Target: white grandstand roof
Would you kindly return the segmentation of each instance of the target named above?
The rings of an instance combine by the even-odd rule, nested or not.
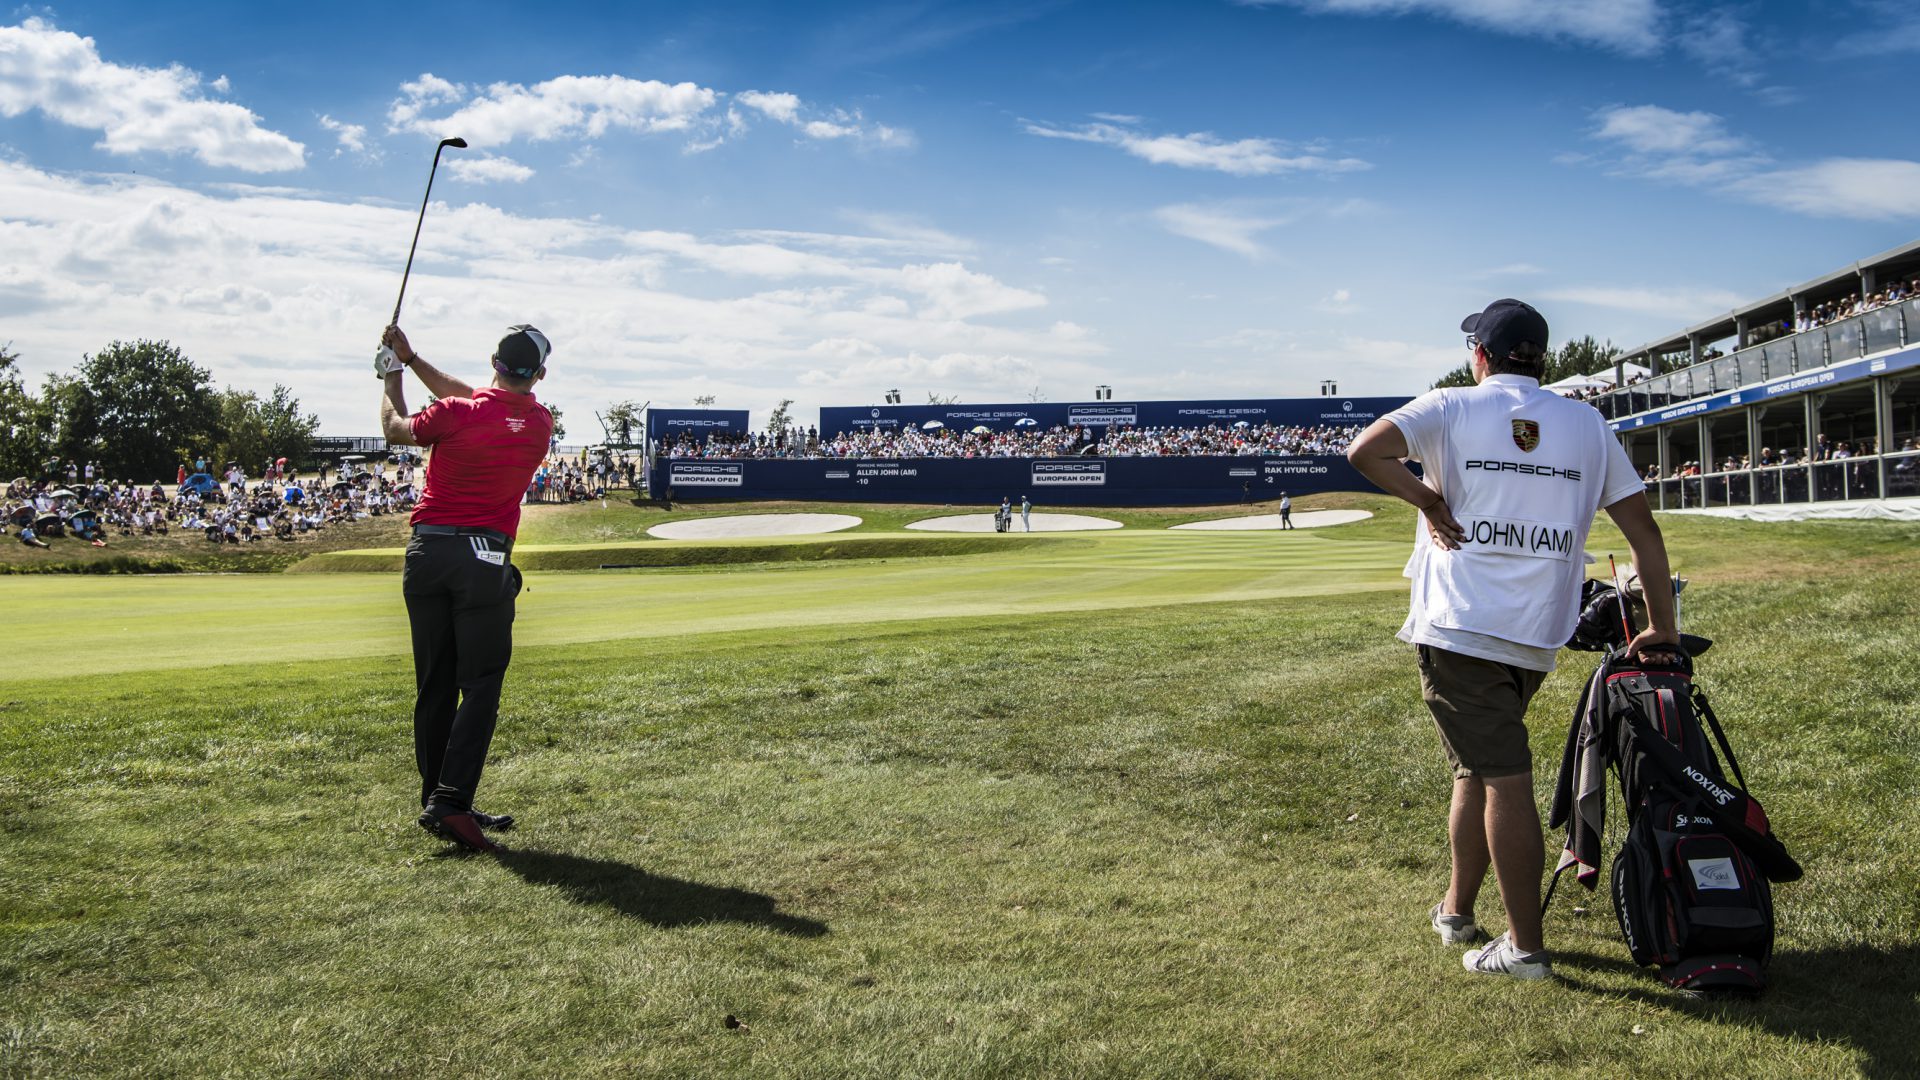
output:
[[[1856,280],[1863,271],[1885,267],[1891,264],[1920,261],[1920,240],[1915,240],[1793,286],[1758,300],[1747,303],[1669,336],[1654,340],[1621,354],[1623,358],[1675,352],[1687,347],[1690,337],[1725,330],[1726,334],[1716,334],[1715,338],[1732,334],[1736,320],[1791,301],[1794,297],[1818,291],[1845,281]]]

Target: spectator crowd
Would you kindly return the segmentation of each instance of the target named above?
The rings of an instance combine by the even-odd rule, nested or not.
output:
[[[1920,297],[1920,277],[1903,282],[1896,280],[1884,288],[1871,294],[1855,294],[1811,306],[1803,310],[1792,320],[1782,320],[1750,327],[1742,348],[1820,328],[1839,320],[1866,313],[1886,306]],[[1612,394],[1615,386],[1563,390],[1562,395],[1577,400],[1590,401]],[[1699,362],[1706,363],[1728,355],[1715,345],[1702,352]],[[1629,386],[1646,380],[1648,376],[1636,374],[1626,381]],[[1591,374],[1604,379],[1609,372],[1603,370]]]
[[[107,479],[95,464],[50,462],[39,481],[20,476],[8,483],[0,505],[0,536],[12,536],[30,547],[52,547],[51,540],[70,540],[104,548],[116,538],[170,535],[176,531],[200,535],[212,543],[242,544],[271,539],[287,541],[331,527],[410,510],[418,495],[413,460],[398,456],[393,461],[377,460],[370,469],[355,461],[342,462],[330,483],[328,466],[303,481],[281,461],[267,463],[260,480],[252,481],[238,463],[229,463],[219,480],[206,472],[204,458],[191,473],[183,462],[171,487],[157,480],[149,484]]]
[[[1857,440],[1830,440],[1826,433],[1818,434],[1811,447],[1761,448],[1758,457],[1749,454],[1727,455],[1714,468],[1694,460],[1676,463],[1663,476],[1657,464],[1650,464],[1643,475],[1647,482],[1699,476],[1710,473],[1795,466],[1873,456],[1879,453],[1877,442],[1872,436]],[[1906,438],[1897,453],[1907,453],[1920,449],[1920,440]]]
[[[1191,427],[1065,426],[962,431],[943,427],[865,430],[822,437],[813,429],[735,435],[713,434],[703,441],[686,434],[666,444],[661,453],[671,459],[793,459],[1049,458],[1085,455],[1119,457],[1341,454],[1362,428],[1358,425],[1296,427],[1245,423]]]
[[[538,468],[529,484],[526,503],[567,503],[605,497],[609,491],[621,486],[637,489],[637,463],[624,453],[618,456],[603,453],[593,457],[583,454],[577,456],[554,453],[548,456]]]

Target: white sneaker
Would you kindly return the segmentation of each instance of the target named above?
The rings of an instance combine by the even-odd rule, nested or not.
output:
[[[1487,941],[1487,935],[1475,924],[1470,916],[1443,914],[1441,904],[1437,904],[1430,910],[1430,923],[1446,945],[1473,945]]]
[[[1553,975],[1549,954],[1544,950],[1529,954],[1521,954],[1512,944],[1507,934],[1503,933],[1486,946],[1470,950],[1463,955],[1463,965],[1466,971],[1508,976],[1529,980],[1543,979]]]

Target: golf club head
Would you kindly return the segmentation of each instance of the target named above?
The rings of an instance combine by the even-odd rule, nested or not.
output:
[[[468,144],[463,138],[457,137],[443,139],[438,146],[442,148],[449,147],[458,148],[462,149],[467,148]]]

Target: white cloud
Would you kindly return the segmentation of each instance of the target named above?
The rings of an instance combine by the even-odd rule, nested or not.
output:
[[[1654,105],[1604,107],[1595,114],[1599,124],[1594,136],[1619,143],[1638,153],[1707,156],[1741,152],[1749,148],[1748,140],[1727,133],[1720,116],[1702,111],[1681,112]]]
[[[801,103],[796,95],[789,93],[772,93],[749,90],[735,95],[736,100],[772,119],[784,123],[793,124],[798,122],[798,114]]]
[[[1577,286],[1548,290],[1540,294],[1541,299],[1679,320],[1697,320],[1703,312],[1730,310],[1745,298],[1729,290],[1680,287],[1611,286]]]
[[[973,250],[973,242],[940,229],[913,215],[868,211],[842,210],[841,217],[879,236],[900,244],[913,246],[921,250],[954,252]]]
[[[718,92],[687,82],[674,84],[616,76],[562,76],[531,85],[500,82],[475,91],[429,74],[401,86],[402,95],[389,105],[390,130],[463,138],[476,147],[495,146],[518,140],[538,141],[575,137],[598,138],[615,128],[642,133],[687,130],[716,103]],[[445,104],[459,106],[441,117],[427,114]]]
[[[772,119],[793,127],[809,139],[826,141],[845,140],[891,148],[909,148],[916,142],[910,132],[883,124],[868,122],[859,109],[816,110],[806,106],[795,94],[772,94],[750,91],[736,96],[738,100]],[[817,113],[809,119],[807,113]]]
[[[227,76],[221,75],[212,81],[209,85],[215,92],[223,95],[229,93],[231,89],[231,83]]]
[[[1715,8],[1689,14],[1683,19],[1677,42],[1682,52],[1711,73],[1725,77],[1741,87],[1754,87],[1761,79],[1760,59],[1750,41],[1751,31],[1740,12],[1729,8]]]
[[[1196,204],[1174,204],[1154,210],[1154,218],[1169,232],[1251,258],[1262,258],[1267,252],[1255,239],[1258,234],[1287,223],[1289,219],[1254,215],[1228,207]]]
[[[1857,6],[1864,10],[1855,23],[1863,28],[1838,39],[1836,51],[1841,57],[1888,55],[1920,51],[1920,13],[1915,13],[1907,0],[1862,0]]]
[[[367,129],[362,125],[341,122],[324,113],[317,121],[322,128],[335,134],[339,144],[336,155],[343,151],[348,151],[358,154],[365,154],[368,148],[366,143]]]
[[[1274,175],[1301,172],[1336,173],[1369,169],[1371,164],[1356,158],[1333,158],[1274,139],[1250,138],[1227,141],[1206,132],[1154,135],[1106,121],[1069,129],[1030,121],[1024,125],[1027,133],[1037,136],[1113,146],[1149,162],[1193,169],[1211,170],[1239,176]]]
[[[1007,285],[987,275],[967,270],[961,263],[904,266],[897,271],[900,286],[919,295],[923,299],[922,312],[935,318],[958,319],[1043,307],[1047,299],[1040,293]]]
[[[682,400],[707,392],[744,407],[767,409],[781,396],[812,397],[800,407],[858,400],[873,390],[861,365],[881,358],[927,358],[929,376],[952,377],[951,392],[1009,394],[1033,385],[1032,371],[1073,373],[1107,348],[1088,330],[1047,315],[1048,298],[957,259],[920,257],[864,237],[784,242],[624,229],[588,219],[530,217],[457,200],[429,211],[402,318],[419,347],[449,369],[477,377],[502,326],[531,320],[556,340],[554,373],[541,395],[588,424],[593,406],[626,397]],[[287,382],[332,434],[370,433],[374,401],[361,369],[391,308],[416,208],[335,200],[312,192],[236,185],[183,188],[145,177],[65,177],[0,159],[0,315],[17,316],[10,331],[30,379],[69,366],[115,337],[171,339],[223,383],[256,389]],[[795,379],[809,370],[824,373],[804,395]]]
[[[1461,362],[1465,355],[1458,344],[1437,345],[1296,328],[1248,327],[1194,345],[1207,353],[1196,367],[1166,367],[1148,377],[1138,396],[1189,397],[1194,385],[1207,385],[1214,396],[1313,396],[1321,379],[1336,377],[1343,395],[1400,394],[1429,385]]]
[[[1428,15],[1517,36],[1588,43],[1632,55],[1657,53],[1662,44],[1663,13],[1657,0],[1239,0],[1249,6],[1290,6],[1316,14],[1405,16]]]
[[[813,109],[792,93],[749,90],[732,95],[737,107],[718,108],[723,92],[688,82],[674,84],[616,76],[563,75],[531,86],[503,82],[476,89],[428,73],[402,85],[388,109],[389,130],[464,137],[475,147],[499,146],[519,140],[536,141],[570,138],[601,138],[615,129],[640,133],[679,133],[687,135],[686,153],[706,153],[748,132],[748,112],[793,128],[811,140],[853,140],[862,144],[898,148],[914,145],[910,131],[868,121],[858,109]]]
[[[448,162],[450,171],[455,180],[467,183],[480,184],[500,182],[521,183],[535,175],[535,170],[504,156],[482,155],[477,157],[460,156],[452,158]]]
[[[1682,112],[1652,105],[1628,107],[1612,106],[1597,111],[1594,137],[1624,148],[1624,156],[1602,162],[1617,174],[1692,186],[1809,216],[1866,220],[1894,220],[1920,218],[1920,163],[1902,159],[1834,158],[1780,165],[1746,138],[1728,131],[1718,116],[1703,112]]]
[[[1321,299],[1316,306],[1320,311],[1331,314],[1342,315],[1355,313],[1363,309],[1353,299],[1351,291],[1341,287]]]
[[[98,148],[119,156],[141,153],[190,154],[207,165],[258,173],[301,169],[306,161],[303,144],[260,126],[260,118],[245,107],[201,97],[201,75],[177,64],[164,69],[127,66],[103,61],[92,38],[83,38],[36,16],[12,27],[0,27],[0,116],[11,118],[36,109],[55,122],[103,133]]]
[[[1736,182],[1734,190],[1753,201],[1817,217],[1841,217],[1868,220],[1912,219],[1920,216],[1920,162],[1893,159],[1830,158],[1808,165],[1759,173]]]
[[[1518,262],[1491,268],[1477,273],[1474,277],[1483,278],[1538,275],[1545,272],[1544,268],[1527,262]]]

